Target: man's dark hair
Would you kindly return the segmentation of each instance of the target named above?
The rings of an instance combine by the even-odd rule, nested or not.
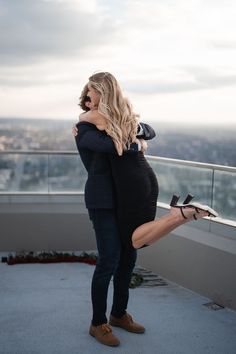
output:
[[[82,110],[87,111],[91,110],[90,109],[90,108],[86,106],[86,102],[91,102],[91,100],[89,96],[87,96],[88,91],[88,87],[86,84],[82,92],[80,97],[79,106],[80,106]]]

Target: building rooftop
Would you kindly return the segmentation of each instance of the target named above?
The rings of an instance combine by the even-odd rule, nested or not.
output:
[[[235,217],[236,199],[236,168],[163,158],[149,157],[148,159],[157,175],[161,187],[157,207],[157,219],[168,211],[171,195],[177,191],[183,199],[190,191],[203,203],[210,205],[219,212],[220,217],[213,220],[205,219],[190,222],[178,228],[156,243],[139,251],[137,264],[159,275],[159,286],[141,286],[131,290],[128,311],[135,319],[146,327],[146,334],[139,335],[126,332],[118,327],[113,332],[120,338],[121,344],[118,348],[109,348],[98,343],[88,333],[92,312],[90,293],[91,282],[94,266],[78,263],[8,265],[0,262],[0,354],[90,354],[95,351],[101,353],[116,352],[124,354],[186,354],[236,354],[236,285],[235,281],[236,253],[236,221]],[[65,250],[82,251],[96,248],[94,232],[85,207],[83,194],[86,174],[77,153],[44,151],[34,152],[0,152],[0,234],[0,256],[6,256],[8,252]],[[111,307],[112,295],[112,282],[109,289],[108,314]]]
[[[146,332],[141,335],[129,333],[119,328],[114,328],[114,333],[120,338],[121,344],[118,348],[107,347],[99,343],[92,337],[88,333],[91,317],[90,287],[94,266],[81,263],[72,263],[9,265],[0,263],[0,311],[1,315],[0,348],[0,354],[66,354],[90,354],[94,352],[104,353],[141,354],[148,353],[157,354],[236,354],[236,312],[227,308],[222,308],[215,310],[203,305],[211,302],[211,300],[165,279],[168,285],[160,286],[138,287],[130,290],[130,298],[128,311],[135,319],[146,327]],[[112,295],[112,281],[109,288],[108,307],[108,315],[111,307]]]

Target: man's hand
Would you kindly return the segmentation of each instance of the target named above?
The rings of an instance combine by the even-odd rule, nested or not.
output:
[[[139,139],[139,140],[141,144],[141,150],[143,153],[147,150],[148,146],[147,142],[145,142],[147,141],[143,139]]]

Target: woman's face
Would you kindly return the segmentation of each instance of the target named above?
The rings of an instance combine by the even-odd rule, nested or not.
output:
[[[92,106],[98,106],[100,99],[100,95],[90,84],[89,82],[88,85],[88,91],[87,96],[89,96],[91,100]]]

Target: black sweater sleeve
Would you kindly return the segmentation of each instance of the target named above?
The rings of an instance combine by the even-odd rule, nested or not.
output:
[[[150,125],[140,122],[139,125],[138,133],[137,134],[137,138],[140,139],[149,140],[153,139],[156,135],[155,131],[154,130]]]

